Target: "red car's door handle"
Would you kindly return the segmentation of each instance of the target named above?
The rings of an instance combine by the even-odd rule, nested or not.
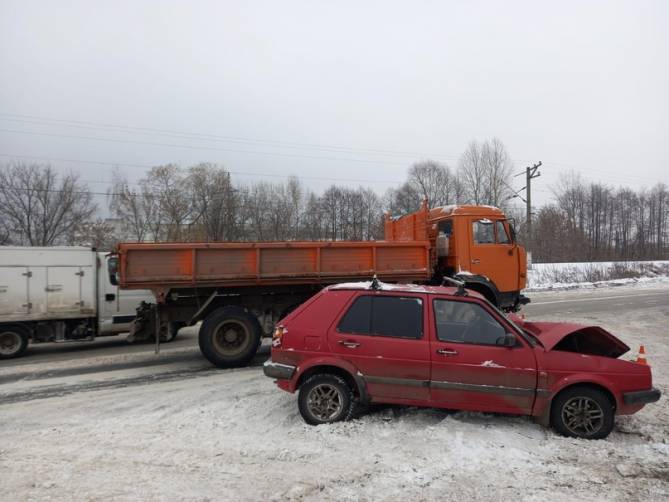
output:
[[[441,355],[451,356],[456,355],[459,353],[455,350],[443,348],[441,349],[437,349],[436,352]]]
[[[361,345],[360,344],[359,342],[344,340],[340,340],[338,343],[348,348],[356,348]]]

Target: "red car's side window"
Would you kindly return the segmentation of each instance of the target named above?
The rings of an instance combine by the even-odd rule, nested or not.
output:
[[[338,324],[337,331],[341,333],[361,334],[399,338],[419,339],[423,337],[423,303],[421,298],[404,296],[363,295],[356,298]]]
[[[499,339],[504,337],[506,330],[493,316],[477,303],[438,299],[434,299],[433,304],[436,332],[438,341],[474,344],[497,345]]]

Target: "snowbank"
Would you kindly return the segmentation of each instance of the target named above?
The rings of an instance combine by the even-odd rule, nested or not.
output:
[[[629,284],[654,284],[660,282],[669,282],[669,261],[630,261],[626,262],[594,262],[572,263],[534,263],[528,273],[528,286],[526,291],[538,291],[560,289],[591,288],[618,286]]]

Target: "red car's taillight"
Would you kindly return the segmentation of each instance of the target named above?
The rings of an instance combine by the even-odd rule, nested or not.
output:
[[[286,328],[284,326],[280,325],[275,328],[272,339],[272,346],[275,347],[281,347],[282,343],[282,339],[284,335],[288,332]]]

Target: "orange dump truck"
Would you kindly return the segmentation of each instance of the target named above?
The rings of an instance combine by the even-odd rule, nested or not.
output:
[[[500,209],[487,206],[446,206],[429,210],[426,204],[416,213],[396,218],[386,216],[384,241],[208,243],[122,243],[117,246],[117,260],[110,260],[110,276],[122,289],[151,289],[157,304],[145,304],[140,308],[130,338],[145,339],[159,334],[158,340],[171,340],[181,326],[202,322],[198,343],[205,357],[218,367],[244,366],[253,358],[264,334],[271,334],[275,322],[326,285],[346,281],[370,280],[375,274],[381,281],[440,284],[445,276],[460,279],[470,288],[482,293],[494,304],[506,310],[516,310],[528,300],[519,293],[525,287],[526,257],[524,249],[516,243],[512,224]]]

